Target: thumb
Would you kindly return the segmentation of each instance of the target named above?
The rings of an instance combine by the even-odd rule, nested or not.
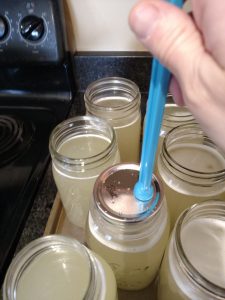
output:
[[[183,98],[184,102],[188,107],[202,127],[205,132],[220,146],[225,150],[225,139],[220,138],[224,135],[225,121],[224,114],[225,74],[224,70],[204,47],[203,41],[200,32],[191,18],[183,11],[165,1],[157,0],[141,0],[131,11],[129,17],[129,21],[131,28],[140,40],[152,54],[160,60],[175,76]]]
[[[131,11],[129,17],[129,23],[131,28],[137,37],[152,54],[160,60],[162,64],[166,66],[179,80],[179,84],[182,86],[188,78],[191,78],[196,67],[196,64],[205,52],[202,42],[201,36],[190,16],[180,9],[164,1],[154,0],[141,0]]]

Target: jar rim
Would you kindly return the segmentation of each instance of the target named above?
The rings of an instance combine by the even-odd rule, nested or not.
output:
[[[60,234],[53,234],[38,238],[32,241],[19,251],[12,261],[8,269],[4,280],[3,287],[3,299],[16,299],[16,290],[20,279],[29,264],[33,262],[31,261],[40,255],[48,252],[55,247],[59,247],[63,249],[67,247],[74,250],[78,249],[81,255],[82,254],[86,260],[87,258],[87,264],[90,271],[89,281],[87,284],[87,290],[84,296],[86,298],[91,293],[93,293],[95,281],[95,276],[94,271],[93,260],[90,254],[88,249],[82,244],[76,240],[70,237],[64,236]]]
[[[138,105],[140,105],[140,92],[139,88],[136,83],[129,79],[121,77],[106,77],[94,81],[89,84],[86,89],[84,95],[84,100],[86,104],[86,108],[89,110],[89,106],[93,109],[100,112],[115,112],[115,113],[121,110],[125,112],[127,112],[131,110],[137,106]],[[133,93],[132,96],[132,100],[122,105],[114,106],[102,106],[98,104],[94,103],[97,101],[93,101],[93,95],[98,92],[111,91],[120,91],[118,90],[123,90],[127,92]]]
[[[174,228],[175,244],[177,251],[178,255],[181,260],[182,265],[185,272],[190,279],[196,283],[202,288],[210,293],[214,293],[219,297],[225,297],[225,288],[217,285],[206,278],[195,268],[188,258],[182,245],[181,237],[181,233],[182,227],[187,218],[192,214],[199,211],[199,209],[204,208],[210,208],[214,207],[215,211],[221,210],[223,218],[225,215],[225,202],[220,200],[206,200],[202,202],[194,204],[183,212],[178,219]]]
[[[219,181],[224,181],[225,179],[225,168],[220,169],[217,171],[211,171],[205,172],[197,170],[194,170],[185,166],[178,162],[171,156],[169,151],[168,149],[169,143],[169,139],[173,136],[175,137],[174,140],[176,143],[178,140],[178,135],[177,133],[182,130],[187,130],[192,129],[193,131],[189,133],[192,134],[196,134],[196,136],[201,136],[203,140],[205,145],[209,146],[214,149],[218,150],[220,153],[220,150],[209,137],[207,137],[201,128],[200,128],[198,123],[194,122],[192,122],[192,123],[180,125],[170,130],[166,135],[163,141],[162,148],[161,157],[167,161],[172,169],[186,175],[193,177],[193,178],[206,179],[216,178]],[[183,139],[184,135],[182,135]]]
[[[166,103],[165,106],[165,108],[163,122],[173,122],[183,124],[187,122],[189,123],[193,123],[194,121],[194,117],[185,106],[179,106],[174,103]],[[174,114],[174,113],[170,111],[174,109],[179,111],[182,112],[182,114]],[[167,124],[163,124],[164,126]]]
[[[105,158],[109,155],[114,151],[117,144],[115,131],[111,125],[105,120],[95,116],[88,116],[84,115],[82,116],[77,116],[67,119],[56,126],[51,133],[49,141],[49,148],[51,156],[62,163],[66,163],[72,167],[78,167],[76,168],[88,166],[90,167],[94,164],[99,162]],[[63,140],[63,134],[62,130],[73,128],[78,122],[84,122],[79,125],[81,130],[82,124],[88,123],[88,129],[93,131],[95,125],[97,131],[97,126],[99,126],[99,130],[98,133],[102,132],[100,129],[106,128],[109,133],[110,137],[109,136],[110,142],[108,146],[100,152],[94,155],[88,157],[80,158],[76,158],[68,157],[58,152],[56,148],[56,143],[59,138]],[[84,130],[85,134],[87,134],[87,130]]]

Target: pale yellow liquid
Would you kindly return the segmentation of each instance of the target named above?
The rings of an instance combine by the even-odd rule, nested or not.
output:
[[[104,292],[105,296],[104,300],[118,300],[117,286],[115,276],[112,270],[112,269],[104,259],[100,256],[96,254],[95,255],[99,263],[99,268],[103,279],[104,277],[106,282],[106,283]],[[101,288],[99,289],[103,290],[102,281],[101,284]],[[101,267],[100,265],[101,263]],[[96,300],[98,300],[97,298]]]
[[[186,107],[181,107],[174,104],[168,103],[166,103],[165,106],[164,116],[160,132],[157,149],[155,158],[154,175],[155,173],[158,177],[159,175],[158,166],[157,161],[162,149],[163,142],[166,135],[169,131],[178,126],[190,123],[194,121],[194,117],[191,114],[187,109]],[[172,96],[168,96],[167,98],[169,99],[171,98],[172,100]],[[144,124],[143,129],[145,125],[145,118],[144,120]]]
[[[162,146],[164,138],[164,136],[159,136],[158,145],[156,152],[155,161],[154,169],[154,173],[155,175],[160,177],[161,179],[160,174],[158,168],[158,162],[157,164],[159,157],[159,156],[161,152]]]
[[[73,251],[56,249],[55,251],[41,254],[31,263],[23,273],[21,278],[20,278],[17,290],[17,300],[69,300],[79,300],[83,299],[89,285],[90,273],[88,262],[80,254]]]
[[[182,231],[181,240],[183,248],[188,259],[198,272],[208,280],[220,287],[225,288],[225,262],[224,258],[225,248],[225,220],[220,219],[204,218],[204,217],[187,224]],[[174,255],[172,252],[172,246],[170,245],[164,257],[160,273],[158,291],[158,300],[189,300],[198,299],[204,300],[217,299],[217,298],[205,293],[191,283],[184,274],[183,272],[178,271],[181,266],[175,267]]]
[[[91,276],[90,271],[90,267],[87,259],[79,253],[72,250],[55,249],[50,252],[44,253],[38,256],[26,269],[21,276],[17,289],[17,300],[83,300],[89,286]],[[98,258],[97,263],[98,263],[100,272],[102,276],[101,285],[101,298],[95,300],[117,300],[117,292],[115,278],[111,268],[102,259]]]
[[[117,163],[120,162],[119,152],[117,150],[108,160],[91,169],[83,169],[86,170],[82,172],[76,171],[71,171],[66,173],[60,170],[53,161],[53,174],[55,182],[68,218],[72,224],[84,229],[88,213],[90,200],[92,196],[93,188],[96,179],[100,173],[108,167]],[[68,157],[77,159],[82,158],[87,158],[99,154],[109,145],[110,141],[102,137],[96,135],[92,135],[87,135],[77,136],[62,144],[58,152]]]
[[[107,111],[105,111],[100,116],[110,122],[113,127],[116,133],[117,137],[118,146],[121,158],[121,162],[134,162],[139,163],[140,159],[140,153],[141,131],[141,115],[136,113],[135,117],[128,121],[125,121],[126,117],[122,118],[122,121],[117,121],[110,119],[107,115]],[[117,98],[111,100],[102,98],[94,103],[102,107],[117,107],[126,105],[129,101],[125,99],[121,99]],[[118,114],[122,114],[122,112],[118,112]],[[115,118],[119,118],[116,115]]]
[[[135,121],[131,123],[126,126],[120,127],[114,127],[117,137],[118,145],[121,157],[121,162],[132,162],[139,163],[140,159],[140,143],[141,121],[141,117],[139,116]]]
[[[94,230],[94,226],[92,218],[89,213],[89,223],[87,235],[87,243],[90,248],[104,258],[112,268],[116,277],[117,285],[120,289],[129,290],[139,290],[144,288],[150,284],[154,279],[158,271],[167,241],[168,240],[169,228],[168,222],[164,219],[164,224],[155,237],[147,238],[143,241],[135,241],[136,245],[131,247],[126,241],[121,242],[122,244],[118,245],[112,241],[108,241],[102,237]]]
[[[192,191],[190,186],[186,186],[181,177],[176,180],[172,178],[172,176],[168,178],[163,172],[160,172],[161,178],[162,176],[165,195],[167,202],[170,215],[171,223],[171,230],[182,211],[194,204],[202,201],[210,199],[214,199],[225,200],[225,196],[224,192],[225,188],[225,182],[223,190],[219,190],[215,188],[213,192],[207,194],[203,194],[203,190],[200,185],[197,193]],[[225,161],[223,157],[215,150],[203,145],[196,145],[184,144],[181,146],[172,148],[169,150],[170,154],[178,163],[187,168],[193,170],[201,172],[215,172],[221,170],[225,168]]]

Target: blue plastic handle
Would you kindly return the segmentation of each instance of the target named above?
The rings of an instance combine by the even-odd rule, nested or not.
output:
[[[143,201],[148,201],[152,199],[153,194],[152,181],[152,177],[159,137],[163,116],[170,78],[170,72],[163,66],[162,66],[158,60],[154,58],[153,61],[152,69],[149,92],[148,97],[146,114],[145,121],[144,135],[143,140],[139,175],[139,179],[134,188],[134,195],[138,200]],[[171,0],[170,3],[174,4],[179,7],[183,6],[183,0]]]

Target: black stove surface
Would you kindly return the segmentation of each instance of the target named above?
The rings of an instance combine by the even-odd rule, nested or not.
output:
[[[15,68],[14,72],[12,67],[3,69],[0,78],[0,286],[2,283],[7,269],[13,256],[14,252],[33,203],[37,191],[43,177],[49,161],[50,156],[48,147],[50,134],[52,130],[56,125],[68,116],[74,95],[73,78],[71,70],[71,63],[68,57],[64,65],[56,66],[34,67],[36,68],[28,67]]]
[[[12,258],[27,218],[33,203],[36,193],[46,170],[50,158],[48,147],[50,134],[53,128],[60,122],[66,118],[70,110],[74,93],[71,57],[68,53],[64,64],[56,66],[49,66],[3,67],[0,72],[0,286],[2,283],[7,269]]]
[[[19,108],[1,109],[0,122],[0,271],[0,276],[2,277],[8,265],[13,250],[16,244],[21,231],[32,204],[34,195],[37,189],[49,158],[48,146],[49,136],[57,121],[55,116],[52,111],[42,108],[25,107]]]
[[[67,117],[72,103],[74,93],[72,65],[72,57],[66,46],[65,18],[63,8],[63,0],[33,0],[29,2],[22,0],[1,0],[0,13],[0,286],[3,281],[5,273],[12,258],[18,241],[34,200],[36,192],[43,177],[49,161],[49,152],[48,147],[50,134],[53,128],[58,123]]]

